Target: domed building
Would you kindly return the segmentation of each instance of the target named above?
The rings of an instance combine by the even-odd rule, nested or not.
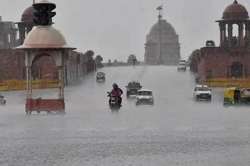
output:
[[[33,21],[34,17],[34,10],[33,6],[29,6],[31,7],[26,8],[22,14],[21,19],[21,21],[17,23],[19,31],[19,44],[23,44],[24,40],[26,36],[32,29],[34,25]]]
[[[239,85],[234,82],[235,79],[240,80],[250,80],[250,24],[249,15],[247,9],[241,4],[236,0],[234,2],[225,8],[224,13],[223,11],[222,19],[217,21],[219,23],[220,33],[220,45],[217,47],[213,45],[209,45],[208,41],[206,46],[200,49],[200,55],[194,59],[198,60],[197,66],[198,70],[198,76],[201,81],[210,84],[226,86],[230,84]]]
[[[2,30],[0,33],[0,81],[3,83],[0,85],[0,89],[9,90],[20,90],[26,86],[19,86],[23,80],[26,80],[26,75],[27,73],[25,63],[25,55],[24,51],[16,48],[21,45],[27,48],[35,48],[43,49],[60,48],[60,49],[68,47],[65,39],[61,32],[57,30],[52,26],[47,28],[40,26],[34,26],[34,13],[35,9],[32,5],[24,10],[21,16],[20,22],[16,23],[11,21],[2,21],[0,16],[0,27]],[[95,66],[94,59],[85,53],[78,52],[70,50],[69,55],[65,61],[65,84],[73,84],[80,80],[80,78],[85,76],[86,74],[95,70]],[[51,57],[47,56],[40,56],[32,65],[32,76],[34,80],[38,80],[45,79],[53,80],[58,78],[58,74],[55,60]],[[8,80],[15,80],[15,83],[13,83]],[[43,1],[44,3],[48,3],[47,1]]]
[[[146,38],[145,51],[145,62],[146,64],[155,65],[162,65],[160,64],[167,65],[177,65],[180,58],[180,49],[179,38],[175,30],[172,25],[165,20],[159,15],[159,20],[151,29],[149,34],[148,34]]]
[[[16,39],[18,29],[16,27],[14,22],[8,21],[3,21],[1,15],[0,18],[0,30],[1,28],[0,35],[0,49],[9,49],[14,47],[18,45],[18,42],[17,37]]]
[[[232,4],[227,7],[226,8],[223,13],[222,20],[216,21],[219,23],[220,29],[220,40],[221,46],[226,47],[244,47],[249,45],[249,38],[250,34],[248,33],[250,28],[248,11],[246,9],[243,5],[239,4],[237,0],[235,0]]]

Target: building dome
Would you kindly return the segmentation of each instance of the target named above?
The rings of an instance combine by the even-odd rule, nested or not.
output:
[[[230,5],[224,10],[223,15],[223,19],[230,20],[236,20],[249,19],[249,17],[247,9],[242,5],[237,2],[237,0],[236,0],[233,2],[234,3]]]
[[[22,22],[31,23],[33,22],[34,14],[33,15],[34,11],[34,10],[33,6],[31,6],[26,9],[24,11],[22,15],[21,20]]]
[[[153,26],[150,31],[150,32],[147,37],[147,41],[152,42],[157,42],[155,43],[159,42],[159,33],[161,30],[162,36],[162,40],[164,41],[168,39],[166,38],[172,38],[177,36],[176,32],[172,25],[165,20],[161,20],[160,23],[158,22],[155,24]]]
[[[29,33],[26,38],[23,45],[20,47],[18,48],[25,48],[23,49],[32,48],[68,48],[67,45],[66,41],[63,35],[57,30],[51,26],[35,26]]]
[[[159,64],[172,65],[176,65],[178,62],[180,58],[180,50],[179,37],[176,32],[173,26],[165,20],[163,19],[162,19],[153,25],[149,33],[146,38],[145,51],[145,62],[148,64]]]

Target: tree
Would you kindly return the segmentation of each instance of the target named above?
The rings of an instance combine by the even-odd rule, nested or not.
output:
[[[89,50],[84,54],[88,57],[88,60],[93,60],[93,57],[95,53],[93,52],[95,51]]]
[[[93,52],[95,51],[89,50],[85,53],[85,55],[87,58],[87,72],[90,72],[95,71],[96,68],[95,63],[94,57],[93,59],[95,53]]]
[[[97,68],[99,68],[103,67],[102,60],[103,62],[103,59],[101,55],[97,55],[95,59],[95,61]]]
[[[134,54],[130,54],[132,55],[129,55],[127,62],[129,65],[136,65],[138,62],[136,56]]]
[[[199,49],[197,49],[193,51],[190,56],[188,60],[188,61],[190,68],[191,71],[196,73],[197,71],[198,73],[198,66],[200,55],[201,53]]]
[[[109,59],[107,64],[108,66],[112,66],[112,62],[111,59]]]
[[[117,65],[118,64],[118,60],[116,58],[113,62],[114,65]]]

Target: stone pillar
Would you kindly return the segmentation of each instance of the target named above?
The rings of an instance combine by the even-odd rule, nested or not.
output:
[[[31,99],[32,97],[32,77],[31,66],[31,62],[30,58],[31,59],[29,51],[28,53],[27,51],[25,57],[26,73],[26,87],[27,95],[27,99]]]
[[[230,48],[232,45],[233,31],[233,24],[229,23],[228,26],[228,40],[229,44],[228,42]]]
[[[240,23],[238,24],[239,28],[238,41],[238,46],[240,46],[240,47],[244,45],[243,38],[243,23]]]
[[[245,25],[245,34],[246,32],[245,37],[245,45],[248,47],[250,43],[249,44],[250,38],[250,22],[248,21]]]
[[[225,45],[226,37],[226,27],[225,23],[220,22],[219,24],[220,28],[220,44],[221,46]]]
[[[60,66],[58,68],[58,73],[59,79],[58,77],[59,83],[59,99],[63,99],[64,98],[63,87],[64,82],[63,75],[63,68],[64,67]]]
[[[25,39],[25,27],[24,23],[20,23],[18,24],[19,34],[19,43],[20,45],[23,44],[23,43]]]
[[[16,39],[17,39],[16,35],[16,31],[14,28],[11,32],[10,37],[11,48],[18,46],[17,45]]]
[[[60,56],[62,57],[60,57],[61,59],[61,63],[58,67],[58,75],[59,79],[58,77],[59,83],[59,99],[64,99],[64,85],[65,87],[64,82],[65,81],[64,74],[64,69],[65,71],[64,66],[65,66],[64,61],[64,54],[63,52]]]

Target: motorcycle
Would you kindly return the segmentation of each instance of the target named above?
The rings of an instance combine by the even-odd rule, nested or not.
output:
[[[121,106],[120,98],[118,96],[114,96],[109,92],[108,91],[109,103],[110,108],[115,109],[117,109],[118,107],[118,110]]]

